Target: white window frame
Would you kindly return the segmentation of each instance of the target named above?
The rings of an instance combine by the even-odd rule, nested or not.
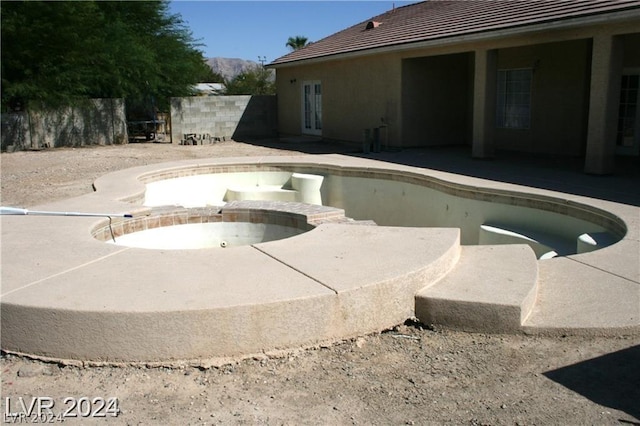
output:
[[[531,129],[531,104],[532,94],[533,72],[533,68],[516,68],[512,69],[499,69],[497,75],[496,123],[496,128],[523,130]]]
[[[317,80],[312,80],[302,82],[301,99],[302,119],[301,121],[302,133],[307,134],[320,136],[322,132],[322,86],[321,81]]]

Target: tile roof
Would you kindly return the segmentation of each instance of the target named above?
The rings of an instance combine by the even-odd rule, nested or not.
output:
[[[640,0],[448,0],[430,0],[393,9],[387,12],[334,34],[275,60],[270,65],[276,65],[372,49],[493,31],[598,15],[627,10],[637,10],[640,17]]]

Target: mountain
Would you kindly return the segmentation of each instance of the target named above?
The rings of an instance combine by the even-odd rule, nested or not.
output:
[[[254,68],[259,65],[257,62],[235,58],[229,58],[216,57],[212,58],[208,58],[206,62],[214,72],[221,74],[226,79],[231,79],[235,76],[241,73]]]

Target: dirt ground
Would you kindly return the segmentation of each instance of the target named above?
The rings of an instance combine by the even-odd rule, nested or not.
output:
[[[247,359],[211,368],[80,367],[36,361],[3,353],[1,361],[2,403],[2,422],[19,423],[66,420],[70,424],[107,423],[117,425],[160,424],[340,424],[565,425],[585,425],[640,424],[640,336],[590,337],[548,337],[517,335],[486,335],[435,329],[410,320],[389,330],[325,346]],[[167,144],[145,144],[8,153],[0,154],[2,206],[29,207],[90,192],[93,180],[108,172],[140,165],[183,159],[234,156],[307,155],[295,152],[295,146],[282,150],[229,141],[207,146],[178,146]],[[33,402],[54,408],[39,417],[24,418]],[[80,417],[61,416],[66,408]]]

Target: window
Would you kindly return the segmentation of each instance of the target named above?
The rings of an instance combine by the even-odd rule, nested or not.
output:
[[[515,69],[511,70],[499,70],[497,84],[497,112],[496,117],[497,121],[496,125],[500,128],[523,129],[528,129],[530,126],[532,69]]]
[[[640,75],[624,75],[622,76],[617,136],[616,142],[618,146],[629,147],[633,146],[637,127],[636,120],[640,86]]]

